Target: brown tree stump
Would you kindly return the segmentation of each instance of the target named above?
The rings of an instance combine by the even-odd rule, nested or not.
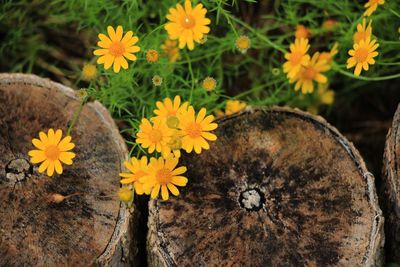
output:
[[[182,190],[180,198],[173,198],[166,202],[152,200],[149,206],[148,260],[150,266],[382,266],[383,220],[377,200],[373,176],[368,172],[362,159],[356,149],[335,129],[320,118],[298,111],[281,108],[273,108],[266,110],[250,110],[219,120],[219,127],[216,132],[218,140],[212,144],[210,150],[198,155],[183,156],[181,164],[187,166],[188,186]]]
[[[385,215],[386,251],[387,260],[389,261],[400,262],[400,105],[399,105],[393,119],[392,126],[388,133],[386,140],[383,163],[382,188],[381,192],[383,197],[382,206]]]
[[[0,74],[0,261],[0,266],[53,266],[124,265],[135,252],[134,241],[127,235],[134,225],[130,224],[130,213],[119,202],[116,195],[120,185],[118,174],[121,170],[121,163],[126,158],[127,150],[117,128],[106,109],[98,102],[90,103],[84,106],[79,120],[72,133],[72,140],[76,146],[73,151],[77,154],[72,166],[65,166],[62,176],[47,177],[37,171],[38,166],[32,166],[29,162],[28,151],[34,148],[31,143],[32,138],[37,138],[39,132],[52,128],[61,128],[65,136],[69,121],[80,104],[74,94],[73,90],[56,83],[32,75],[14,74]],[[52,194],[75,195],[60,203],[50,202],[49,198]],[[131,247],[131,256],[127,251]]]

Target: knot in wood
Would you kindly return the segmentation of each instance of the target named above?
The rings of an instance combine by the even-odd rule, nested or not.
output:
[[[18,158],[12,160],[5,166],[6,176],[4,177],[6,182],[12,185],[13,185],[17,182],[21,181],[25,179],[30,175],[31,175],[33,170],[32,166],[26,159],[22,158]]]
[[[254,189],[248,189],[240,193],[239,202],[242,208],[246,209],[248,211],[256,211],[260,210],[265,202],[265,197],[263,193],[257,188],[252,188]]]

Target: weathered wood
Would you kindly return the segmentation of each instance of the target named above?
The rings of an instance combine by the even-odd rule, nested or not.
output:
[[[152,200],[149,205],[148,261],[150,266],[382,266],[383,220],[377,200],[373,176],[368,172],[362,159],[356,149],[334,128],[320,118],[298,111],[281,108],[273,108],[265,110],[250,110],[219,120],[219,127],[216,132],[218,140],[211,145],[211,149],[199,155],[183,155],[180,165],[187,165],[188,186],[181,191],[181,196],[165,202]]]
[[[387,259],[387,261],[400,262],[400,105],[399,105],[393,119],[392,126],[388,133],[386,140],[383,163],[382,188],[381,192],[382,200],[382,207],[385,217],[385,225],[386,241],[385,248]]]
[[[135,225],[130,222],[130,212],[137,213],[134,209],[130,211],[121,206],[116,196],[119,186],[118,174],[121,170],[121,164],[127,155],[126,146],[107,110],[100,103],[95,102],[85,105],[72,134],[72,140],[76,145],[74,151],[77,155],[72,166],[65,166],[64,173],[51,178],[37,171],[38,166],[29,165],[28,151],[32,149],[31,139],[37,137],[39,132],[52,128],[60,128],[65,133],[74,112],[79,107],[79,101],[72,90],[59,84],[32,75],[14,74],[0,74],[0,262],[0,266],[72,266],[105,265],[124,266],[135,254],[135,244],[130,235]],[[52,203],[49,199],[53,194],[74,195],[60,203]],[[128,255],[129,247],[132,253]]]

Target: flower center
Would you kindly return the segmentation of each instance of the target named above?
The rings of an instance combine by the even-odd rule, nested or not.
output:
[[[357,61],[358,62],[365,62],[368,56],[369,52],[369,50],[365,48],[359,48],[355,53],[355,58]]]
[[[174,137],[169,141],[168,145],[170,148],[170,149],[174,150],[178,150],[182,148],[182,141],[180,137]]]
[[[48,159],[53,160],[53,161],[58,159],[60,154],[60,150],[59,150],[58,146],[54,145],[51,145],[47,147],[45,151],[45,154]]]
[[[173,116],[168,116],[167,119],[166,123],[168,127],[172,129],[176,129],[178,127],[179,123],[179,119],[175,116],[171,115]]]
[[[165,185],[171,182],[172,174],[170,170],[166,168],[162,168],[156,172],[156,178],[159,184],[164,185]]]
[[[192,122],[186,129],[187,134],[188,132],[189,137],[194,138],[200,137],[202,132],[202,128],[201,125],[195,122]]]
[[[183,19],[181,24],[184,28],[189,29],[193,28],[195,25],[195,19],[190,15],[186,15]]]
[[[306,80],[313,80],[316,75],[317,72],[316,71],[313,67],[308,67],[307,69],[306,67],[303,73],[303,78]]]
[[[293,52],[291,55],[290,60],[292,64],[292,65],[296,65],[300,63],[303,56],[303,53],[299,52]]]
[[[153,129],[152,131],[151,129],[151,131],[148,136],[149,136],[150,141],[153,143],[157,143],[161,141],[162,137],[162,133],[158,130]]]
[[[113,42],[109,48],[110,54],[111,54],[116,57],[122,56],[124,54],[125,50],[125,46],[120,42]]]

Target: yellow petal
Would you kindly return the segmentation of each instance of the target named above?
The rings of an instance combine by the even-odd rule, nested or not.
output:
[[[151,198],[155,199],[155,197],[156,199],[158,195],[160,190],[160,184],[156,184],[153,188],[151,192]]]
[[[51,161],[47,160],[43,162],[40,166],[38,170],[41,174],[43,172],[48,168],[50,162]]]
[[[34,139],[36,138],[32,139],[32,144],[37,148],[41,150],[45,150],[45,145],[38,139]]]
[[[167,200],[169,199],[169,195],[168,190],[166,185],[163,185],[161,188],[161,192],[162,198],[163,200]]]
[[[167,186],[169,190],[170,190],[173,195],[177,196],[179,195],[179,191],[177,187],[174,185],[170,183],[168,183]]]
[[[62,174],[63,170],[61,163],[59,160],[55,160],[57,161],[54,161],[55,170],[58,174]]]
[[[172,183],[179,186],[186,186],[186,185],[188,181],[188,179],[186,177],[182,176],[173,176],[171,180]]]
[[[48,176],[52,176],[54,173],[55,166],[54,165],[54,161],[49,161],[49,164],[47,170],[47,174]]]

